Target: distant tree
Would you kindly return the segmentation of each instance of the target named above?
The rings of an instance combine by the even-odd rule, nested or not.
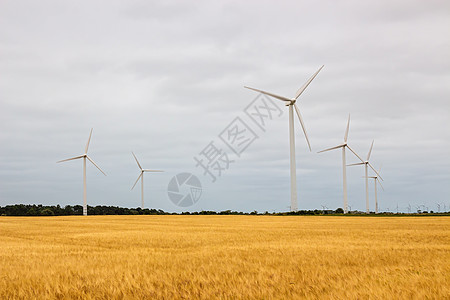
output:
[[[345,211],[341,208],[337,208],[335,212],[337,214],[343,214],[344,212]]]
[[[40,214],[43,216],[54,216],[55,214],[52,209],[48,208],[44,208],[44,209],[40,211]]]
[[[72,206],[68,205],[66,205],[63,210],[63,215],[73,215],[74,213]]]
[[[77,205],[73,206],[73,214],[76,215],[82,215],[83,213],[83,207],[80,205]]]
[[[34,216],[39,215],[39,211],[37,209],[35,205],[34,205],[30,207],[27,212],[26,215],[30,216]]]

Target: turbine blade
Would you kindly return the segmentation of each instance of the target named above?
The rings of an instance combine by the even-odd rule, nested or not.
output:
[[[245,86],[243,87],[245,88],[259,92],[275,98],[280,100],[285,101],[291,102],[291,99],[281,96],[271,93],[267,92],[257,89]]]
[[[311,151],[311,148],[309,140],[307,134],[306,130],[302,117],[298,108],[296,104],[292,105],[294,106],[296,112],[302,127],[307,143],[310,151]]]
[[[350,119],[350,115],[349,113],[347,126],[344,138],[344,141],[347,142],[349,130]]]
[[[348,166],[353,166],[360,165],[364,165],[363,161],[362,163],[356,163],[345,165]]]
[[[132,153],[137,163],[139,168],[142,170],[142,168],[139,162],[138,161],[138,160],[133,152]]]
[[[92,127],[91,129],[88,141],[85,148],[85,154],[87,154],[88,149],[90,142],[93,129]]]
[[[313,80],[321,70],[324,66],[323,64],[319,69],[319,70],[314,73],[311,77],[297,92],[294,98],[296,99],[300,96]]]
[[[370,166],[370,167],[377,175],[382,181],[383,179],[380,175],[370,163],[367,164]]]
[[[377,180],[378,183],[383,190],[384,192],[384,188],[381,183],[380,180],[376,179],[374,180]]]
[[[156,170],[144,169],[141,171],[148,172],[165,172],[162,170]]]
[[[346,147],[359,159],[360,159],[361,162],[364,162],[362,158],[349,146],[347,145]]]
[[[131,189],[132,191],[143,174],[143,172],[141,172],[136,181]]]
[[[340,145],[326,149],[322,150],[316,153],[320,153],[336,149],[344,147],[344,145]]]
[[[106,176],[106,175],[100,168],[90,157],[86,155],[86,158],[95,166]]]
[[[368,155],[366,161],[370,161],[369,160],[373,147],[374,141],[373,139]]]
[[[79,159],[85,156],[83,155],[79,155],[81,156],[78,156],[62,160],[56,162],[58,163],[72,160]]]

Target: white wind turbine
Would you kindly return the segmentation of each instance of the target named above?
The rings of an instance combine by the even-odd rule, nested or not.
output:
[[[379,178],[383,180],[382,178],[372,165],[371,165],[369,161],[370,157],[373,147],[374,142],[373,140],[369,151],[368,153],[367,158],[364,162],[358,155],[358,158],[362,161],[359,163],[349,164],[348,166],[360,165],[364,165],[365,167],[365,179],[366,197],[366,213],[370,213],[369,202],[368,182],[368,166],[372,169]]]
[[[140,164],[134,153],[132,152],[133,155],[141,172],[133,186],[131,190],[133,190],[140,178],[141,180],[141,209],[144,209],[144,184],[143,182],[144,172],[164,172],[161,170],[155,170],[143,169]]]
[[[367,177],[370,178],[374,179],[374,183],[375,197],[375,213],[378,214],[378,209],[377,192],[377,182],[383,190],[384,192],[384,189],[379,179],[379,175],[375,175],[376,176],[371,176]],[[381,172],[381,166],[378,171],[378,174]],[[398,203],[397,205],[397,211],[398,209]]]
[[[345,148],[347,148],[362,161],[363,161],[359,156],[347,143],[348,136],[349,130],[350,119],[350,115],[349,113],[348,119],[347,126],[344,137],[344,142],[341,144],[337,146],[326,149],[318,152],[319,153],[337,149],[342,148],[342,155],[343,177],[343,191],[344,213],[348,213],[348,203],[347,186],[346,165],[346,157]]]
[[[290,168],[291,190],[291,211],[297,211],[298,209],[297,197],[296,176],[295,148],[295,142],[293,117],[293,113],[294,107],[298,117],[304,133],[308,146],[311,152],[311,148],[302,117],[298,108],[295,103],[299,97],[304,91],[321,70],[324,66],[322,65],[311,77],[297,92],[294,98],[289,98],[281,96],[271,93],[257,89],[245,86],[247,88],[264,94],[285,102],[285,105],[289,107],[289,123],[290,157]]]
[[[87,208],[86,189],[86,159],[88,160],[96,167],[106,176],[106,175],[100,168],[87,154],[90,141],[92,134],[93,129],[91,129],[88,141],[86,145],[84,154],[82,155],[63,160],[56,162],[58,163],[83,158],[83,215],[87,217]]]

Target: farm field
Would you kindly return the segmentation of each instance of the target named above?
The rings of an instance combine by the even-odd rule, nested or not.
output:
[[[450,299],[450,217],[339,217],[317,216],[199,216],[165,215],[161,216],[128,216],[0,217],[0,299],[128,299],[132,298],[161,299],[288,299],[292,298],[363,299]]]

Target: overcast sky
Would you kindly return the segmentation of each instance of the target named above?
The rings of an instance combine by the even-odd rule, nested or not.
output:
[[[53,205],[82,204],[82,160],[56,164],[59,160],[83,154],[90,130],[94,128],[88,155],[109,175],[104,177],[91,163],[87,166],[88,205],[140,206],[140,187],[130,190],[140,172],[130,152],[135,153],[144,168],[163,169],[165,173],[145,174],[145,199],[147,207],[179,212],[190,210],[288,211],[290,203],[289,170],[288,110],[278,99],[272,101],[281,111],[268,119],[263,130],[244,113],[245,109],[259,94],[242,87],[247,85],[290,97],[322,65],[326,65],[298,101],[313,150],[309,152],[299,122],[295,119],[298,196],[299,209],[342,208],[342,164],[340,150],[317,154],[319,150],[342,143],[349,112],[351,116],[349,143],[361,156],[366,158],[371,142],[375,141],[370,161],[378,169],[381,165],[384,190],[378,189],[380,210],[424,206],[437,211],[437,203],[450,207],[450,1],[440,1],[174,1],[2,1],[0,10],[0,205],[23,203]],[[192,173],[202,182],[202,195],[195,205],[183,208],[172,203],[167,195],[168,184],[172,177],[183,172]],[[238,116],[258,137],[238,156],[218,137]],[[234,160],[214,181],[194,161],[211,142]],[[365,210],[364,167],[348,167],[349,203],[352,209]],[[374,211],[374,189],[370,181],[370,208]],[[354,156],[347,152],[347,163],[358,162]]]

